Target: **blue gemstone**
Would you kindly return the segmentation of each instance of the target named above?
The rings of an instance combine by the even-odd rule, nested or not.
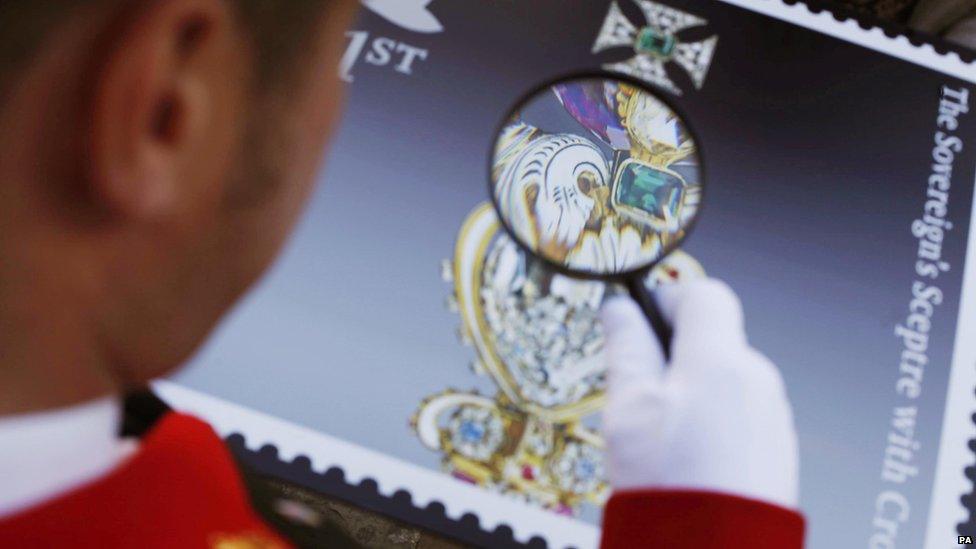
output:
[[[576,462],[575,471],[576,477],[580,479],[587,480],[592,478],[596,475],[597,467],[593,461],[588,459],[582,459]]]
[[[470,420],[466,420],[461,423],[459,431],[462,439],[468,442],[480,442],[485,437],[485,429],[483,425]]]

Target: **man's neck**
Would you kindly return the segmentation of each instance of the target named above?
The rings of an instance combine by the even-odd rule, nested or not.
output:
[[[71,313],[70,303],[58,303],[56,299],[36,299],[37,293],[32,296],[11,296],[9,287],[0,292],[0,379],[0,416],[61,408],[120,392],[121,388],[100,351],[91,326],[87,326]]]

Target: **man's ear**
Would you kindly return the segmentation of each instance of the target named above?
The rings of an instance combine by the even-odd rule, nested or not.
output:
[[[121,15],[106,40],[106,50],[94,75],[89,142],[89,182],[94,199],[107,210],[124,217],[153,218],[171,213],[192,195],[200,192],[201,178],[188,177],[188,170],[216,174],[221,169],[214,163],[226,166],[228,147],[219,147],[219,142],[229,140],[236,127],[229,112],[233,97],[227,96],[234,83],[227,83],[229,67],[233,60],[235,32],[232,15],[223,0],[158,0],[133,3]],[[206,185],[222,185],[221,177],[210,177]]]

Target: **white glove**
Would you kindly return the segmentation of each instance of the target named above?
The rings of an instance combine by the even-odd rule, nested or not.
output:
[[[627,297],[613,297],[603,306],[602,321],[606,333],[605,350],[609,364],[607,393],[608,403],[603,414],[603,429],[608,448],[609,477],[614,489],[693,489],[733,494],[794,509],[798,508],[798,447],[791,409],[779,371],[767,358],[747,345],[740,302],[726,284],[714,280],[702,279],[660,288],[657,297],[662,313],[674,328],[671,365],[665,366],[660,345],[638,306]]]

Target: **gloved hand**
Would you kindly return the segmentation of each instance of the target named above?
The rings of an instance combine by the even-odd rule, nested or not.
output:
[[[798,508],[798,450],[791,409],[779,371],[766,357],[748,345],[740,301],[724,282],[702,279],[660,288],[657,295],[662,314],[674,327],[671,364],[665,366],[661,347],[638,306],[627,297],[614,297],[605,304],[601,314],[606,335],[605,350],[609,364],[607,393],[608,403],[603,412],[603,429],[608,448],[609,478],[614,489],[686,489],[711,491],[741,496],[793,509]]]

